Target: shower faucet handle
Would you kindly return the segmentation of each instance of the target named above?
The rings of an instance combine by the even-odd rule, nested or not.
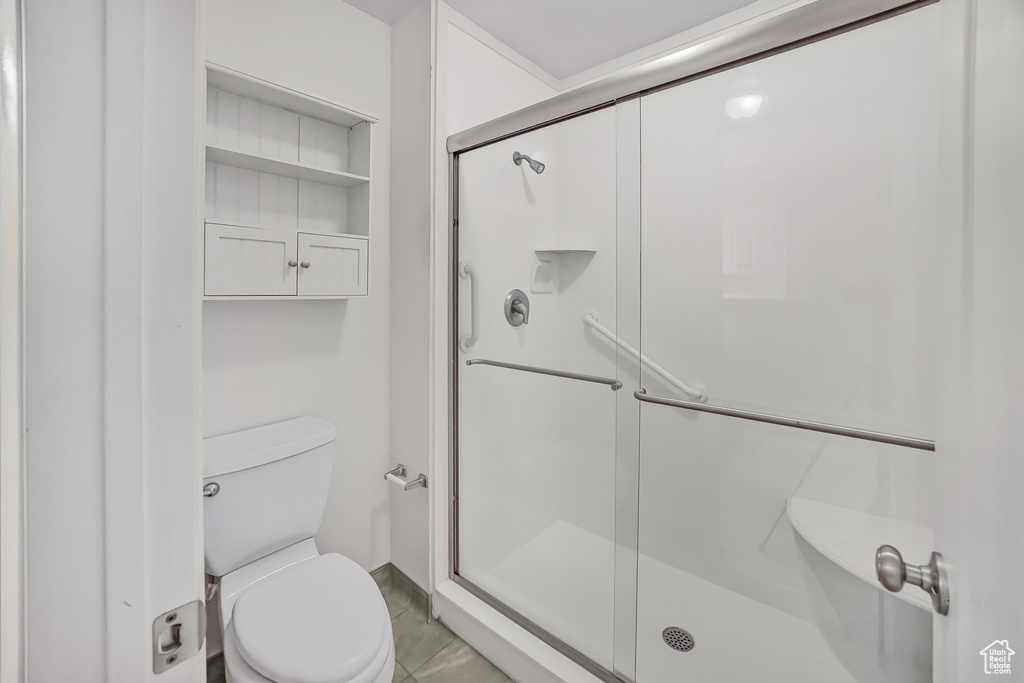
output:
[[[507,322],[514,327],[518,327],[524,324],[528,324],[530,304],[528,297],[524,292],[518,289],[513,289],[507,296],[504,305],[504,312]]]
[[[941,615],[948,615],[950,600],[948,578],[943,557],[939,552],[931,552],[929,564],[917,566],[905,563],[899,551],[891,545],[881,545],[876,552],[875,566],[877,578],[884,588],[891,592],[900,592],[905,584],[917,585],[931,596],[934,610]]]

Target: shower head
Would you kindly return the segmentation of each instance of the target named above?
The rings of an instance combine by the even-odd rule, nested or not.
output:
[[[538,174],[542,173],[545,168],[545,164],[535,160],[526,155],[520,154],[517,150],[513,155],[513,160],[516,165],[521,165],[523,160],[527,161],[531,169],[535,171]]]

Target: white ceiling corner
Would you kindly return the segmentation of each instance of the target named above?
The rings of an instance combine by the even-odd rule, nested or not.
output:
[[[430,0],[344,0],[349,4],[383,22],[391,25],[404,16],[421,2],[426,2]]]
[[[752,3],[755,0],[446,0],[451,7],[502,42],[558,79],[563,79],[704,23]],[[424,0],[346,0],[350,4],[389,24],[400,18]]]

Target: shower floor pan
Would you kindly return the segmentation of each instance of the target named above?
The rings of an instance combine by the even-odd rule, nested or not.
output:
[[[897,657],[880,657],[877,648],[860,646],[847,637],[641,554],[638,567],[637,683],[665,683],[686,680],[705,680],[723,683],[770,679],[797,682],[862,683],[930,681],[930,666],[918,667]],[[467,578],[609,670],[613,647],[613,541],[563,521],[557,521],[487,571]],[[685,653],[666,646],[662,632],[673,625],[692,633],[696,647]]]

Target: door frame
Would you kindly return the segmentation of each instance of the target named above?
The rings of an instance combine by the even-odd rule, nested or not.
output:
[[[22,0],[0,0],[0,103],[0,203],[0,681],[14,683],[25,682],[25,491],[24,406],[23,245],[24,113],[22,43]]]

